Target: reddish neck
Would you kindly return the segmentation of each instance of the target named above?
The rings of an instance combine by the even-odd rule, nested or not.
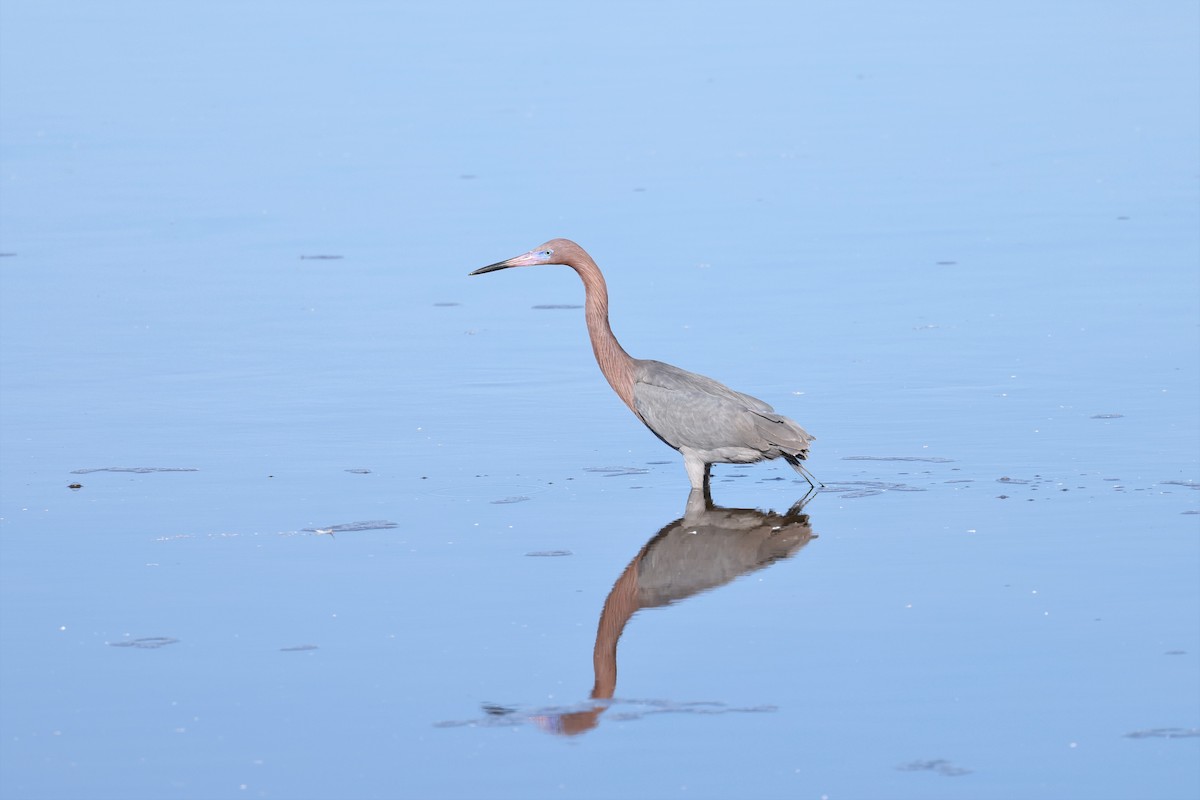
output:
[[[608,318],[608,295],[605,281],[597,265],[585,254],[570,265],[580,275],[585,287],[585,318],[594,353],[601,370],[613,389],[632,411],[637,414],[633,398],[633,360],[621,346],[612,332]]]

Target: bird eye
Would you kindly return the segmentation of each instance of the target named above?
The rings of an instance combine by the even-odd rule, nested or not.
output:
[[[553,254],[553,250],[549,249],[542,251],[541,255],[549,257]]]

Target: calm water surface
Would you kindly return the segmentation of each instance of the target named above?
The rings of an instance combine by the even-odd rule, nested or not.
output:
[[[13,0],[0,8],[0,795],[15,798],[1194,798],[1200,790],[1200,312],[1198,12],[1193,3],[846,4],[819,10],[786,3],[525,4],[53,4]],[[689,504],[681,460],[632,420],[596,370],[583,328],[579,279],[559,267],[466,278],[467,272],[562,234],[586,246],[609,275],[614,328],[630,352],[709,374],[771,402],[818,436],[810,464],[827,489],[810,499],[787,465],[717,466],[711,508]]]

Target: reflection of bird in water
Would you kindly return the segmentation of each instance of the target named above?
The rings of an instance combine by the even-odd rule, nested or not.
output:
[[[775,413],[771,406],[757,398],[735,391],[710,378],[657,361],[630,358],[612,333],[608,318],[608,295],[605,280],[593,259],[578,245],[566,239],[554,239],[527,253],[474,270],[472,276],[506,268],[550,264],[565,265],[575,269],[585,286],[585,319],[598,365],[616,393],[643,423],[664,442],[680,452],[693,490],[700,490],[708,485],[711,463],[750,463],[782,457],[813,486],[813,479],[801,462],[807,458],[811,436],[791,419]]]
[[[690,494],[685,515],[665,526],[646,543],[615,583],[606,600],[600,618],[593,655],[595,681],[591,695],[593,700],[606,700],[614,697],[617,675],[617,645],[626,623],[640,609],[668,605],[725,584],[795,554],[814,537],[808,515],[801,512],[811,493],[784,513],[715,507],[699,492]],[[570,713],[538,715],[533,720],[547,732],[574,735],[594,727],[607,705],[601,704]]]

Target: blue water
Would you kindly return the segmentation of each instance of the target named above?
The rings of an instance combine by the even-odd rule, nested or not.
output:
[[[1200,12],[1193,3],[635,4],[7,3],[0,10],[0,796],[18,798],[1194,798],[1200,790],[1200,417]],[[714,510],[688,509],[682,461],[635,422],[598,375],[584,331],[579,280],[563,267],[465,275],[558,235],[577,239],[607,271],[615,330],[630,353],[703,372],[769,401],[817,435],[809,465],[827,489],[788,515],[807,487],[785,464],[714,468]]]

